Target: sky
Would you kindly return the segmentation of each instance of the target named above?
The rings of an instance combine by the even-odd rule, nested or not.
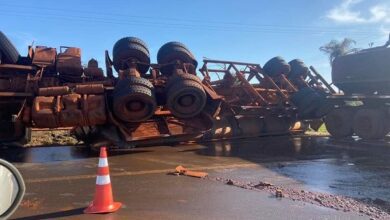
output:
[[[27,1],[17,0],[10,1],[0,0],[0,28],[12,41],[22,55],[27,54],[27,46],[31,44],[54,47],[73,46],[82,48],[82,59],[85,64],[91,58],[95,58],[104,67],[104,50],[112,51],[112,47],[118,39],[127,36],[135,36],[145,41],[149,47],[152,62],[156,62],[157,51],[165,43],[171,41],[180,41],[187,45],[195,55],[199,63],[205,57],[215,59],[231,60],[258,63],[262,65],[274,56],[282,56],[288,61],[297,58],[303,59],[309,65],[314,65],[329,81],[331,70],[327,56],[318,48],[333,39],[340,40],[346,37],[355,39],[357,48],[366,48],[370,42],[377,46],[382,45],[387,41],[390,30],[390,0],[283,0],[191,0],[139,1],[127,0],[107,1],[100,0],[88,1],[66,0],[68,1],[31,0]]]

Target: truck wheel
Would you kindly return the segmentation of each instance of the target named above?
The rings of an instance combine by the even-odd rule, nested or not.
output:
[[[126,82],[125,85],[137,85],[145,87],[149,89],[153,90],[154,88],[153,84],[148,80],[144,78],[136,77],[132,76],[127,79],[124,80],[127,80],[127,84]]]
[[[18,59],[19,59],[20,55],[16,48],[7,37],[4,33],[0,31],[0,53],[2,54],[1,57],[1,63],[13,64],[17,63]]]
[[[116,42],[113,48],[113,50],[117,50],[118,49],[124,45],[129,44],[136,44],[143,47],[145,50],[149,51],[148,47],[146,43],[140,39],[135,37],[124,37]]]
[[[329,133],[335,138],[341,138],[351,136],[353,135],[353,131],[352,124],[354,112],[352,110],[348,109],[341,108],[339,109],[335,109],[330,112],[324,119],[325,125]]]
[[[194,56],[186,46],[182,43],[172,41],[174,42],[169,42],[163,45],[159,50],[157,56],[157,60],[159,64],[163,64],[167,62],[171,62],[174,61],[170,59],[169,55],[176,52],[175,56],[180,58],[180,60],[186,61],[184,60],[188,60],[191,62],[195,60]]]
[[[303,79],[306,79],[309,71],[309,69],[302,60],[298,59],[293,59],[295,60],[291,60],[288,64],[290,65],[291,69],[291,70],[288,75],[288,78],[291,79],[295,79],[302,76]]]
[[[286,74],[286,75],[290,72],[291,68],[289,64],[281,57],[278,56],[271,59],[267,62],[265,64],[263,68],[265,74],[271,77],[275,77],[280,75],[282,74]]]
[[[184,63],[189,63],[194,64],[195,70],[197,66],[197,62],[194,56],[190,51],[184,44],[177,42],[169,42],[165,44],[159,49],[157,56],[157,60],[159,64],[168,64],[178,60]],[[173,69],[173,65],[172,65],[161,66],[160,71],[163,75],[167,75],[172,74]]]
[[[129,68],[126,61],[130,59],[134,59],[138,61],[137,68],[141,74],[145,74],[149,69],[150,63],[150,59],[149,52],[147,48],[145,43],[141,40],[137,38],[131,37],[127,37],[121,39],[117,41],[113,48],[113,64],[116,71],[123,70]]]
[[[386,115],[384,111],[375,109],[362,109],[358,110],[354,117],[353,122],[353,127],[354,131],[357,135],[363,139],[383,139],[386,135],[388,132],[388,126],[386,122]]]
[[[189,118],[193,117],[197,115],[204,109],[207,99],[206,94],[202,86],[197,82],[190,80],[181,80],[176,83],[169,88],[167,94],[167,107],[171,112],[174,115],[179,118]]]
[[[200,78],[195,75],[189,74],[179,74],[181,75],[176,75],[169,78],[168,82],[167,82],[165,87],[168,89],[173,85],[179,81],[184,80],[188,80],[196,82],[200,84],[202,84],[202,82]]]
[[[155,111],[157,106],[153,90],[149,88],[143,86],[130,84],[125,80],[119,82],[114,90],[113,95],[113,111],[116,117],[117,117],[123,121],[130,122],[137,122],[144,121],[152,117]]]

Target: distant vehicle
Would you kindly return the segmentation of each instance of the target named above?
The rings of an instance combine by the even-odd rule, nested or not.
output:
[[[0,219],[7,219],[13,214],[20,204],[25,193],[25,184],[23,178],[17,168],[10,163],[4,160],[0,159],[0,200]]]
[[[324,119],[327,129],[332,136],[336,138],[342,138],[356,135],[364,139],[382,139],[390,132],[390,54],[389,41],[383,46],[362,50],[335,58],[332,65],[332,82],[344,93],[328,96],[327,100],[329,104],[333,106],[333,110]]]

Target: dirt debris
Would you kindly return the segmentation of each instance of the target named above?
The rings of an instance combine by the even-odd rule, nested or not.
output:
[[[38,146],[57,145],[74,145],[78,144],[78,140],[73,137],[70,133],[70,130],[56,130],[52,131],[32,131],[32,135],[31,140],[28,144],[24,145],[28,147],[34,146]]]
[[[308,190],[293,189],[284,187],[276,186],[272,184],[266,184],[261,181],[257,183],[249,182],[243,182],[235,180],[216,177],[218,178],[209,178],[209,179],[245,189],[259,191],[266,191],[278,198],[282,198],[281,197],[290,199],[294,201],[300,201],[338,210],[346,212],[354,212],[366,215],[373,219],[390,219],[390,214],[389,210],[383,211],[383,207],[379,208],[380,207],[375,206],[382,201],[375,203],[373,199],[370,203],[356,199],[338,195],[327,194],[325,193],[306,191]]]

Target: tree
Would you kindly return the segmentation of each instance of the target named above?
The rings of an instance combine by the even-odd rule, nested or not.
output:
[[[325,53],[328,54],[330,63],[332,65],[333,60],[337,57],[340,56],[353,52],[357,51],[356,47],[355,49],[351,47],[357,43],[353,40],[349,38],[346,38],[341,41],[336,40],[332,40],[328,43],[320,47],[319,49]]]

